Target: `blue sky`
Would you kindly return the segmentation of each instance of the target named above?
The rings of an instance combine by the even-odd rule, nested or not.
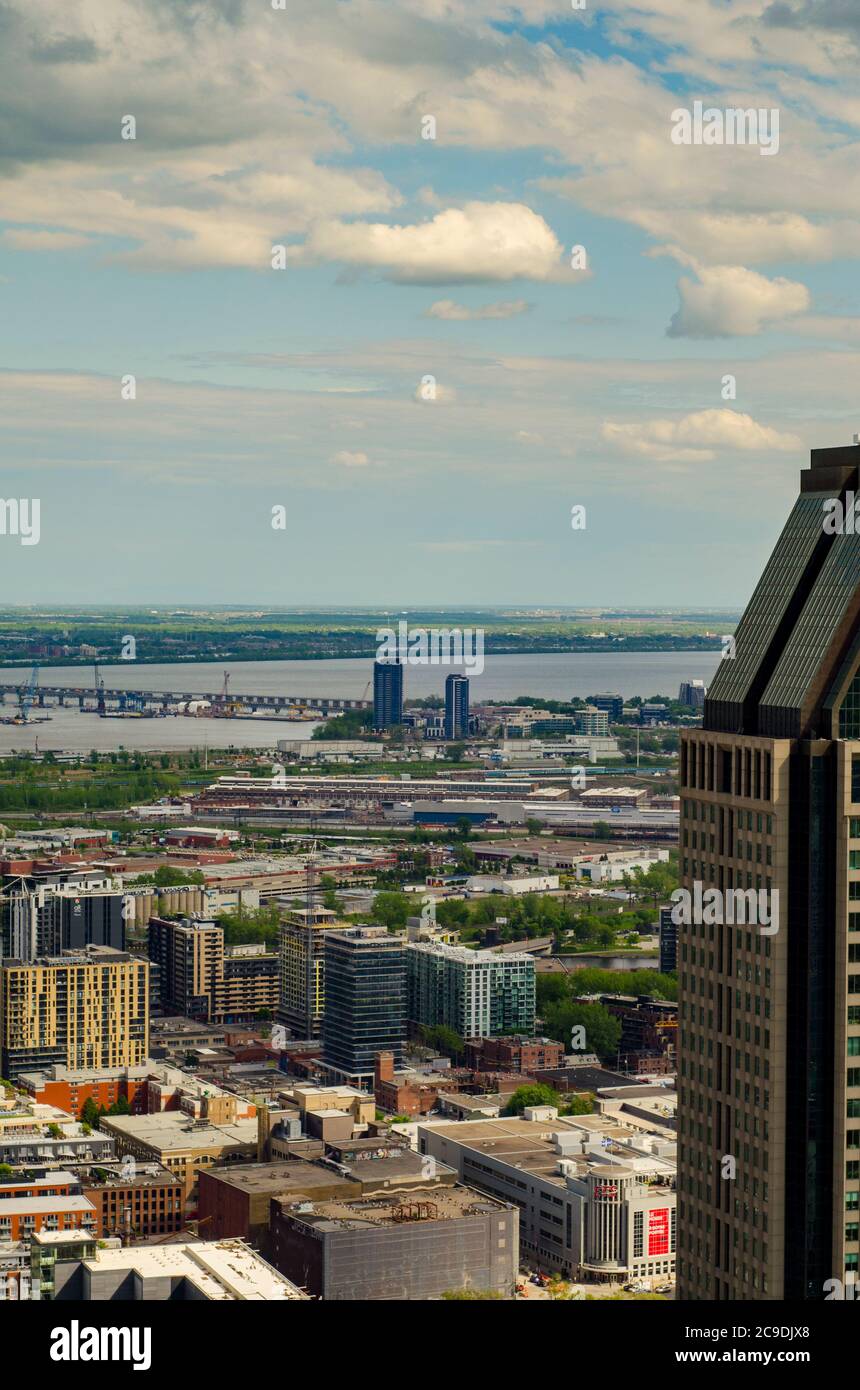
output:
[[[41,541],[34,547],[0,535],[0,579],[7,602],[723,605],[743,604],[789,508],[810,447],[848,443],[860,425],[858,401],[860,175],[856,81],[860,20],[839,0],[603,0],[581,12],[551,0],[289,0],[285,13],[266,0],[5,0],[0,11],[0,387],[4,496],[41,499]],[[670,140],[672,110],[698,99],[719,108],[739,105],[780,111],[780,151],[765,158],[756,147],[679,147]],[[572,505],[587,506],[587,529],[570,530]],[[586,247],[588,271],[570,269],[572,246]],[[135,376],[136,399],[120,399],[120,380]],[[136,117],[136,140],[120,138],[124,115]],[[270,268],[274,245],[286,247],[286,269]],[[272,507],[286,507],[286,529],[272,530]],[[724,374],[737,377],[736,399],[722,397]],[[435,117],[436,139],[421,139],[425,116]]]

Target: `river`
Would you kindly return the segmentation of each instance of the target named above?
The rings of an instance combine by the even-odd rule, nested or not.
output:
[[[562,700],[605,692],[629,696],[676,695],[681,681],[699,678],[709,682],[721,655],[715,652],[572,653],[487,655],[484,672],[470,679],[470,701],[513,700],[522,695]],[[273,747],[279,739],[309,739],[315,724],[267,719],[264,726],[249,720],[218,721],[177,717],[113,720],[72,708],[49,707],[50,722],[29,726],[0,725],[0,753],[34,748],[37,737],[40,750],[90,751],[174,749],[193,747]],[[230,694],[287,694],[300,697],[367,698],[373,663],[365,658],[231,663]],[[139,665],[128,662],[99,668],[106,687],[142,690],[167,689],[201,693],[221,690],[225,668],[219,663],[186,663]],[[409,666],[405,673],[405,698],[442,695],[449,668],[440,666]],[[93,687],[93,669],[79,666],[40,668],[39,684]],[[19,683],[29,679],[29,668],[0,671],[0,683]]]

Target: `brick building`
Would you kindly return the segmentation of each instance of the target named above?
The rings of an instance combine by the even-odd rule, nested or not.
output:
[[[564,1048],[561,1043],[545,1038],[532,1038],[516,1035],[493,1038],[482,1037],[467,1039],[465,1046],[465,1064],[477,1071],[495,1071],[510,1072],[531,1076],[538,1070],[563,1066]]]
[[[159,1164],[136,1164],[133,1176],[119,1164],[108,1169],[92,1168],[81,1180],[81,1192],[92,1204],[95,1210],[97,1235],[101,1238],[129,1234],[142,1238],[178,1233],[183,1229],[185,1217],[185,1190],[181,1180]]]

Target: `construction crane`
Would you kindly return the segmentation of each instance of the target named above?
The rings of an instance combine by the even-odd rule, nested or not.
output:
[[[18,689],[19,718],[15,721],[26,724],[29,720],[30,710],[32,706],[38,682],[39,664],[34,663],[28,682],[22,684]]]
[[[94,678],[96,693],[97,707],[97,711],[101,716],[105,711],[104,680],[100,680],[98,662],[94,662]]]
[[[223,682],[218,704],[213,712],[217,717],[232,717],[242,712],[244,708],[243,701],[235,699],[230,701],[228,691],[230,673],[225,670]]]

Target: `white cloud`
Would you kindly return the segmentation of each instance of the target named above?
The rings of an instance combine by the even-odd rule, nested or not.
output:
[[[658,461],[679,463],[707,461],[714,458],[718,450],[741,451],[794,451],[803,447],[798,436],[783,433],[757,422],[749,415],[725,409],[712,409],[691,413],[678,419],[657,419],[645,422],[622,424],[606,421],[601,431],[604,440],[624,452],[654,459]]]
[[[532,306],[525,300],[501,301],[481,306],[469,307],[448,299],[435,301],[426,312],[425,316],[450,321],[467,321],[493,319],[506,319],[528,312]]]
[[[824,339],[834,342],[855,343],[860,342],[860,317],[844,315],[805,315],[784,326],[793,333],[803,338]]]
[[[2,236],[3,243],[17,250],[56,251],[75,249],[92,244],[90,238],[80,234],[46,230],[24,229],[7,229]]]
[[[334,454],[330,460],[333,464],[349,468],[358,468],[370,466],[370,459],[366,452],[342,450]]]
[[[697,266],[698,282],[682,277],[678,286],[681,303],[668,328],[668,336],[700,338],[756,335],[772,324],[808,309],[810,302],[809,290],[803,285],[782,277],[771,279],[742,266],[721,265],[709,267]]]
[[[411,225],[334,221],[317,223],[301,247],[287,249],[290,259],[302,261],[338,261],[358,269],[375,270],[389,280],[419,284],[499,282],[522,278],[539,281],[574,278],[574,271],[564,272],[562,246],[543,218],[522,203],[474,202],[440,212],[428,222]]]

